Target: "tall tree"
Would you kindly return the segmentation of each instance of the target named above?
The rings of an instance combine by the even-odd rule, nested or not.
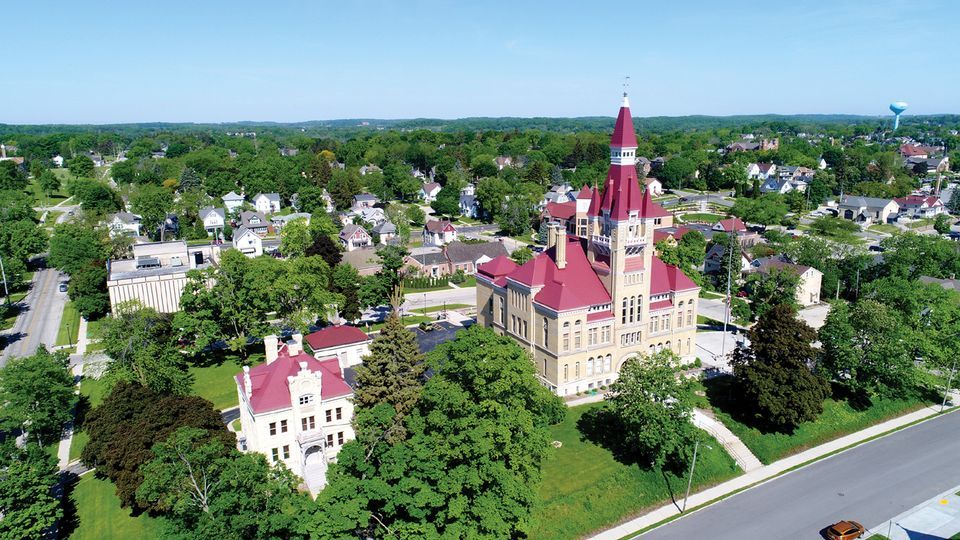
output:
[[[72,273],[68,288],[68,293],[72,302],[80,314],[88,319],[98,317],[106,313],[110,307],[109,295],[106,285],[108,275],[105,266],[99,261],[93,261]]]
[[[134,382],[158,392],[184,394],[190,393],[193,378],[188,371],[184,357],[178,349],[171,323],[170,316],[134,302],[119,305],[116,315],[103,321],[103,339],[104,351],[112,360],[107,366],[106,377],[111,385],[119,381]]]
[[[771,267],[768,272],[757,272],[750,274],[746,280],[745,288],[749,291],[749,295],[752,305],[752,312],[755,320],[762,317],[768,310],[777,305],[785,304],[794,308],[799,307],[796,298],[796,291],[801,279],[797,271],[792,268],[781,268]]]
[[[796,317],[795,311],[789,305],[779,305],[769,310],[748,333],[750,346],[741,345],[733,352],[731,363],[746,414],[757,425],[776,430],[791,431],[801,423],[813,420],[822,413],[824,400],[829,396],[830,388],[826,381],[809,369],[817,354],[811,343],[816,339],[815,331]]]
[[[302,257],[313,242],[307,223],[305,219],[297,219],[286,224],[283,228],[280,233],[281,240],[280,251],[284,256],[291,257]]]
[[[139,185],[131,198],[132,210],[141,216],[145,234],[159,236],[158,232],[168,213],[172,210],[174,202],[172,193],[168,190],[152,184]]]
[[[23,449],[18,449],[9,441],[0,446],[0,513],[0,538],[8,539],[31,538],[44,538],[63,515],[62,506],[54,493],[59,477],[56,459],[38,445],[29,444]]]
[[[58,441],[64,425],[72,416],[72,408],[76,402],[73,377],[69,369],[66,355],[62,353],[52,354],[41,346],[32,357],[12,358],[0,371],[0,402],[3,406],[0,410],[0,427],[8,433],[24,430],[40,445]]]
[[[681,374],[680,359],[668,349],[645,357],[632,357],[623,364],[618,378],[611,386],[607,396],[607,407],[619,421],[618,425],[623,427],[624,442],[636,455],[638,462],[647,463],[676,472],[683,470],[689,462],[697,433],[692,421],[695,396],[694,382]]]

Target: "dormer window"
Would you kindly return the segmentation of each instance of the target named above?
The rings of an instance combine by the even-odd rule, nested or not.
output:
[[[306,405],[313,403],[315,398],[314,394],[304,394],[306,395],[301,395],[299,398],[299,405],[303,406]]]

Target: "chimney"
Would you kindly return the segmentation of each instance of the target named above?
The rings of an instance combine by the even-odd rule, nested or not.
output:
[[[276,335],[271,334],[263,338],[266,360],[268,365],[278,359],[278,350],[279,340]]]
[[[548,224],[548,230],[547,247],[548,249],[556,246],[557,242],[557,229],[559,228],[559,224],[554,221]]]
[[[288,355],[291,357],[295,357],[299,355],[302,351],[301,344],[295,338],[288,342],[287,341],[287,345]]]
[[[300,369],[300,373],[305,373],[309,372],[306,361],[302,361],[300,362],[299,363]]]
[[[561,226],[557,225],[556,242],[555,261],[558,269],[564,269],[566,265],[566,253],[567,241],[565,229]]]
[[[252,384],[250,376],[250,366],[243,366],[243,372],[244,390],[245,394],[249,399],[252,395]]]
[[[296,342],[302,352],[304,350],[303,345],[303,337],[304,337],[302,333],[296,333],[292,335],[292,339]]]

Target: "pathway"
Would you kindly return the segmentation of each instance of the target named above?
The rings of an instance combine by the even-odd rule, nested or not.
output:
[[[762,463],[749,449],[744,443],[723,424],[712,417],[709,411],[694,409],[694,423],[715,438],[745,473],[764,467]]]
[[[874,438],[917,422],[937,417],[939,413],[939,406],[930,406],[834,440],[753,470],[728,481],[699,492],[690,496],[687,507],[695,509],[702,505],[707,505],[803,466]],[[681,513],[676,505],[671,502],[618,526],[602,531],[591,538],[601,540],[617,540],[658,524],[666,520],[678,517]]]

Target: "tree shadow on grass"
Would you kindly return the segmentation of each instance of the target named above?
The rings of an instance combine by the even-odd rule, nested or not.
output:
[[[79,525],[79,519],[75,502],[71,496],[79,480],[78,476],[72,472],[68,471],[60,472],[60,482],[59,486],[63,515],[57,525],[57,538],[68,538],[75,532]]]
[[[756,429],[765,434],[773,433],[792,434],[795,429],[774,424],[769,422],[765,422],[745,406],[742,400],[738,399],[739,395],[734,377],[727,375],[704,380],[703,382],[707,399],[712,408],[729,416],[735,421],[748,427]]]

